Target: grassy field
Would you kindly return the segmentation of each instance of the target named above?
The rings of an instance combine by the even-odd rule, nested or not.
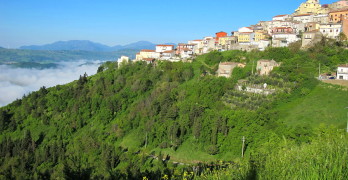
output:
[[[207,153],[200,150],[199,149],[199,144],[196,143],[193,138],[191,138],[187,140],[175,151],[173,149],[169,148],[162,149],[158,148],[151,150],[156,152],[156,154],[160,154],[158,153],[160,152],[165,155],[169,155],[171,161],[183,163],[188,164],[195,164],[201,162],[209,163],[210,162],[217,161],[219,157],[211,155]]]
[[[348,110],[344,108],[348,106],[348,92],[341,87],[340,86],[323,83],[321,83],[309,94],[301,98],[298,98],[288,103],[283,103],[278,109],[280,112],[280,117],[283,121],[289,125],[295,126],[300,125],[311,125],[312,127],[316,127],[321,124],[336,125],[340,128],[345,128],[346,126],[347,119],[346,115]]]

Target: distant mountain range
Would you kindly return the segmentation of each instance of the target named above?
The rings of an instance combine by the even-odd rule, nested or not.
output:
[[[33,67],[28,65],[33,62],[33,65],[37,66],[37,64],[46,64],[55,63],[61,61],[87,60],[94,60],[111,61],[116,60],[123,55],[128,56],[132,59],[135,58],[135,54],[140,50],[132,49],[128,49],[113,51],[107,51],[109,52],[101,51],[94,51],[72,50],[59,50],[55,51],[51,50],[40,50],[18,49],[10,49],[0,48],[0,64],[20,64],[26,67]]]
[[[37,50],[53,50],[51,51],[60,50],[72,50],[93,51],[99,51],[106,52],[123,50],[128,49],[133,49],[137,50],[144,49],[155,49],[156,44],[146,41],[140,41],[133,43],[125,45],[120,45],[112,46],[112,47],[98,43],[86,40],[72,40],[68,41],[61,41],[55,42],[51,44],[41,45],[37,45],[23,46],[18,49]],[[164,43],[167,44],[174,44],[172,43]]]

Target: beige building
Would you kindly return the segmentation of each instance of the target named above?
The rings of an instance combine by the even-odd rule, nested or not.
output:
[[[257,71],[259,75],[269,75],[271,71],[272,71],[274,67],[279,67],[280,65],[280,63],[277,63],[277,62],[273,60],[268,60],[262,59],[258,61],[257,62]]]
[[[232,72],[235,67],[245,68],[245,64],[240,63],[236,62],[223,62],[219,64],[219,67],[217,73],[218,77],[225,77],[227,78],[231,77]]]
[[[345,35],[347,39],[348,37],[348,17],[346,17],[343,19],[342,26],[342,31]]]
[[[315,22],[308,22],[310,23],[306,23],[305,26],[305,32],[314,31],[315,30],[319,30],[320,28],[320,24]]]
[[[144,49],[145,50],[141,50],[139,54],[138,52],[136,55],[136,61],[144,60],[145,59],[149,58],[154,59],[158,59],[160,57],[160,53],[159,53],[154,50],[150,50]]]
[[[218,51],[221,51],[230,50],[232,45],[236,44],[238,40],[239,39],[235,36],[227,36],[225,37],[220,37],[218,41],[218,45],[216,47]]]
[[[300,47],[304,48],[308,48],[321,41],[323,35],[318,31],[320,30],[311,30],[313,31],[308,31],[303,33],[302,38],[302,46]]]
[[[348,1],[346,0],[340,0],[342,1],[338,1],[328,5],[330,10],[337,10],[345,8],[348,8]]]
[[[294,14],[296,15],[303,14],[327,14],[329,10],[327,9],[329,8],[323,8],[321,4],[320,5],[319,0],[307,0],[307,1],[303,3],[296,9]]]

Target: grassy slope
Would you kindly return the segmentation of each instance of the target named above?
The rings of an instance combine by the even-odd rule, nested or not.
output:
[[[345,128],[347,120],[346,114],[347,110],[343,108],[348,107],[348,92],[344,90],[339,86],[330,85],[328,84],[321,83],[312,90],[306,97],[298,98],[288,103],[284,103],[277,108],[280,112],[280,116],[281,120],[287,124],[292,126],[303,125],[308,125],[316,127],[322,123],[329,125],[336,125],[340,128]]]
[[[325,83],[321,83],[316,87],[307,95],[303,97],[295,99],[290,102],[281,104],[277,108],[280,113],[280,120],[291,126],[306,126],[317,127],[322,124],[337,126],[341,129],[346,128],[347,118],[346,116],[347,110],[343,108],[348,106],[348,92],[344,90],[339,86],[330,85]],[[196,146],[192,140],[188,140],[176,151],[169,149],[153,149],[158,152],[161,151],[165,154],[169,154],[173,160],[177,160],[182,162],[191,163],[198,161],[207,162],[219,159],[227,160],[226,155],[212,156],[204,152],[196,151],[198,150],[192,151],[192,147]]]

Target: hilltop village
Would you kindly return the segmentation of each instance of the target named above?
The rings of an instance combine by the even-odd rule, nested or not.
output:
[[[203,39],[191,40],[186,43],[179,43],[177,46],[165,44],[156,45],[155,49],[144,49],[137,53],[133,62],[140,61],[145,61],[152,64],[156,60],[164,60],[176,62],[181,61],[190,62],[195,56],[215,51],[242,50],[246,51],[257,50],[263,51],[268,47],[287,47],[292,43],[300,41],[303,49],[308,48],[325,38],[340,40],[345,40],[348,35],[348,1],[344,0],[338,1],[334,3],[321,5],[319,0],[307,0],[298,7],[293,14],[275,15],[271,21],[261,21],[256,24],[239,28],[238,31],[233,31],[229,34],[226,32],[218,32],[213,36],[204,37]],[[337,79],[343,79],[348,80],[348,76],[345,72],[343,75],[337,75]],[[129,61],[128,57],[123,56],[118,60],[119,64],[125,61]],[[265,63],[268,65],[275,63],[270,60],[264,60],[259,63]],[[348,68],[341,64],[338,68],[344,69],[348,74]],[[230,64],[227,73],[234,68],[235,64]],[[224,66],[229,65],[228,64],[221,64],[223,72]],[[222,76],[229,77],[223,73]],[[263,73],[267,75],[268,71]]]

